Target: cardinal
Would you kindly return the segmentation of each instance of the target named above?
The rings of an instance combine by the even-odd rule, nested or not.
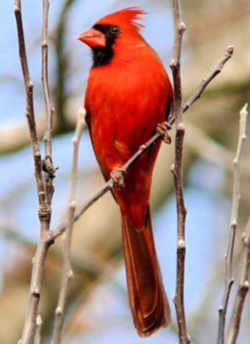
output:
[[[145,12],[137,7],[130,7],[108,15],[99,20],[87,31],[79,35],[78,39],[88,45],[92,50],[93,64],[89,74],[85,100],[86,118],[95,154],[105,179],[112,177],[115,183],[112,189],[112,193],[120,208],[122,224],[122,231],[129,302],[135,326],[139,335],[143,337],[150,335],[162,326],[167,327],[171,321],[170,308],[163,285],[153,237],[151,216],[149,202],[153,168],[161,143],[160,139],[141,155],[124,175],[122,167],[127,161],[156,131],[165,129],[172,101],[172,87],[162,63],[156,53],[140,34],[141,19]]]

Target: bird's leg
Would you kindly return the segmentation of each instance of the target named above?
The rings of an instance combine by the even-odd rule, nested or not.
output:
[[[167,121],[166,121],[159,123],[156,128],[157,133],[159,133],[160,134],[162,138],[165,143],[170,144],[171,142],[171,138],[168,132],[172,127]]]
[[[114,183],[116,185],[121,188],[121,187],[125,187],[124,176],[125,171],[123,167],[116,167],[111,171],[110,176]]]

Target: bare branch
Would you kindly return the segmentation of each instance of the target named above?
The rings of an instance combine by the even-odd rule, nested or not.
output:
[[[53,164],[52,155],[52,139],[53,125],[54,109],[51,103],[48,78],[48,20],[49,4],[49,0],[43,0],[43,13],[42,36],[42,83],[43,87],[44,99],[46,105],[47,121],[47,129],[44,137],[45,143],[45,159],[43,163],[43,169],[47,172],[45,180],[46,192],[48,206],[51,207],[51,202],[53,195],[54,191],[53,182],[55,171]]]
[[[22,19],[21,6],[21,0],[15,0],[14,9],[17,27],[18,36],[19,52],[20,59],[22,70],[25,87],[26,97],[26,115],[28,123],[30,134],[35,166],[35,176],[36,180],[39,205],[46,205],[46,199],[44,189],[42,174],[41,157],[38,137],[37,134],[34,111],[33,92],[33,84],[30,77],[26,51],[24,35]]]
[[[39,206],[40,234],[40,238],[33,263],[30,291],[27,308],[25,322],[21,340],[19,342],[22,344],[33,344],[36,331],[36,321],[38,316],[41,288],[41,283],[44,265],[49,245],[48,244],[48,235],[51,213],[47,202],[46,191],[43,180],[42,169],[42,162],[38,137],[34,112],[33,91],[33,84],[30,78],[26,51],[21,8],[21,0],[15,0],[14,5],[14,9],[17,27],[18,40],[20,60],[22,69],[26,95],[26,115],[31,139],[31,143],[33,154],[34,166]]]
[[[239,333],[241,319],[243,311],[244,303],[249,289],[250,277],[250,218],[249,218],[245,233],[243,233],[242,238],[243,243],[244,247],[242,260],[241,265],[241,275],[240,282],[236,296],[235,295],[234,305],[230,321],[226,342],[226,344],[235,344]]]
[[[43,0],[43,14],[42,37],[42,82],[47,115],[47,125],[46,142],[45,146],[46,150],[46,156],[52,157],[52,142],[51,137],[52,139],[53,121],[53,108],[51,104],[48,77],[48,18],[49,4],[49,0]]]
[[[109,179],[102,188],[97,191],[89,200],[81,204],[79,208],[75,214],[74,221],[76,221],[87,211],[89,207],[105,194],[112,189],[113,185],[112,179]],[[122,168],[125,171],[142,155],[144,151],[153,145],[161,136],[158,132],[152,138],[139,148],[139,149],[128,161]],[[55,240],[61,235],[63,234],[66,228],[66,223],[64,222],[61,224],[50,233],[50,237],[48,239],[51,243]],[[200,94],[201,95],[209,84],[213,79],[210,76],[205,80],[210,79],[206,84],[205,88],[203,88],[201,92],[201,87],[200,85],[194,95]],[[190,103],[189,107],[184,106],[183,112],[186,112],[189,108],[199,97],[192,96],[188,101],[187,104]],[[169,121],[170,124],[173,124],[175,120],[173,116],[172,116]],[[214,71],[212,71],[210,75],[214,75]],[[225,63],[229,60],[230,59],[226,59]],[[194,97],[196,99],[191,102]],[[215,70],[218,67],[216,66]]]
[[[73,276],[73,271],[71,266],[70,255],[71,243],[74,220],[75,211],[76,207],[76,191],[78,176],[78,156],[80,140],[85,123],[84,119],[85,115],[80,111],[78,118],[75,133],[73,140],[73,157],[71,179],[71,186],[69,199],[68,220],[68,224],[66,230],[64,239],[63,258],[63,267],[61,283],[60,290],[57,307],[55,313],[55,321],[52,338],[52,344],[57,344],[61,343],[62,339],[63,331],[63,325],[65,314],[66,299],[70,280]]]
[[[208,85],[222,70],[226,62],[232,57],[234,50],[234,46],[231,45],[227,47],[224,57],[220,60],[214,70],[207,78],[203,79],[201,83],[199,88],[198,88],[196,93],[184,104],[183,108],[183,112],[187,111],[190,106],[197,100],[199,99],[204,91]]]
[[[233,262],[234,252],[236,233],[238,225],[238,218],[240,198],[240,159],[243,148],[244,141],[246,140],[247,116],[247,105],[246,103],[240,112],[239,129],[238,143],[235,157],[233,161],[233,185],[232,202],[231,219],[229,236],[225,258],[225,282],[224,293],[223,297],[222,304],[219,309],[219,322],[218,331],[217,344],[224,344],[225,325],[226,319],[227,310],[232,286],[234,282],[233,273]]]
[[[182,99],[181,70],[181,62],[182,42],[185,29],[185,25],[182,20],[181,15],[181,8],[179,0],[173,0],[172,2],[174,15],[175,29],[174,58],[171,62],[170,66],[173,74],[174,87],[173,110],[173,118],[175,118],[176,126],[175,153],[175,161],[173,167],[171,168],[174,178],[176,193],[177,217],[177,270],[176,287],[174,299],[174,302],[176,310],[179,340],[181,344],[185,344],[190,343],[190,338],[187,331],[184,301],[184,288],[185,266],[185,255],[186,251],[185,236],[185,228],[186,210],[184,201],[183,186],[183,142],[185,133],[185,129],[183,120]]]
[[[35,335],[34,344],[41,344],[42,342],[41,333],[42,323],[42,319],[40,315],[39,314],[36,320],[36,333]]]

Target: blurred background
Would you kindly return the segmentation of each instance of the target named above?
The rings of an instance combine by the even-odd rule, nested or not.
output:
[[[195,103],[185,116],[186,128],[184,165],[185,179],[185,197],[187,209],[187,246],[185,296],[189,330],[194,343],[211,343],[216,341],[219,308],[223,291],[224,257],[230,221],[232,182],[232,162],[237,143],[239,111],[244,104],[250,100],[250,63],[249,32],[250,0],[210,0],[183,0],[183,18],[187,26],[184,43],[183,66],[183,88],[185,101],[195,91],[202,78],[209,74],[230,44],[235,45],[235,54],[219,76],[212,83],[199,101]],[[1,44],[0,49],[0,288],[0,344],[16,343],[22,329],[28,293],[32,257],[39,234],[36,192],[33,175],[33,165],[25,114],[25,97],[17,47],[17,38],[12,1],[0,1]],[[172,302],[173,323],[170,329],[160,331],[148,339],[139,339],[134,329],[128,306],[121,242],[120,221],[118,208],[110,195],[106,195],[93,206],[75,225],[72,249],[72,262],[75,275],[69,293],[66,322],[65,343],[103,344],[108,343],[178,343],[174,306]],[[159,54],[167,69],[172,55],[173,31],[173,21],[170,1],[118,1],[62,0],[51,2],[49,18],[49,76],[56,112],[56,121],[54,133],[54,162],[58,169],[55,181],[52,228],[64,217],[68,198],[72,152],[71,141],[75,120],[83,100],[88,71],[91,65],[90,49],[76,40],[76,36],[89,27],[100,17],[115,10],[134,5],[140,6],[147,11],[143,35]],[[167,292],[171,300],[174,294],[176,267],[176,214],[172,175],[169,170],[173,159],[173,146],[162,145],[155,172],[151,201],[154,212],[153,220],[156,244]],[[41,2],[26,0],[23,4],[23,16],[31,75],[35,85],[35,109],[41,139],[45,123],[45,109],[42,96],[41,77]],[[46,264],[41,303],[44,342],[49,341],[59,286],[61,266],[61,238],[50,251]],[[82,201],[90,197],[103,183],[90,143],[88,133],[84,132],[81,143],[78,200]],[[240,230],[243,230],[249,213],[250,197],[250,145],[248,140],[243,155],[241,173],[241,185]],[[249,302],[244,309],[239,344],[249,344],[250,328],[250,310]],[[237,236],[235,273],[237,282],[241,249],[240,232]]]

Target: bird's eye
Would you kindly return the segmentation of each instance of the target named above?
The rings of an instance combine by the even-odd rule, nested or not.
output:
[[[118,26],[111,26],[110,31],[112,32],[110,33],[116,34],[120,31]]]

